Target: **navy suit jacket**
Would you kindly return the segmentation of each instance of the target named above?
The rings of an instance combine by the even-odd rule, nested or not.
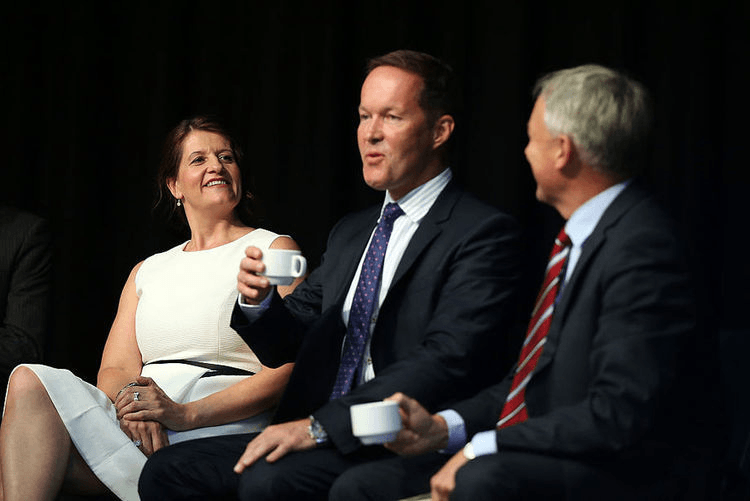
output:
[[[46,221],[32,214],[10,208],[0,208],[0,384],[2,389],[0,405],[4,396],[8,376],[15,366],[23,362],[39,362],[42,357],[50,310],[51,260],[52,260],[51,237]]]
[[[583,247],[579,261],[560,295],[544,348],[525,394],[529,420],[496,432],[498,451],[513,450],[584,460],[611,460],[620,465],[625,461],[648,468],[661,459],[675,456],[675,447],[692,443],[699,432],[694,428],[687,434],[688,424],[698,411],[691,407],[690,393],[701,395],[701,389],[688,381],[702,369],[692,356],[696,340],[696,304],[681,245],[669,220],[649,195],[636,183],[632,183],[610,205]],[[453,407],[465,419],[468,435],[495,427],[511,383],[512,371],[502,382]]]
[[[338,370],[345,329],[341,316],[343,303],[380,212],[380,206],[344,217],[331,231],[321,265],[283,301],[275,295],[270,307],[261,318],[250,324],[236,306],[231,324],[266,365],[274,367],[294,360],[296,364],[274,420],[280,422],[307,417],[311,412],[322,423],[335,447],[344,454],[357,450],[362,444],[352,435],[349,413],[351,404],[379,400],[399,391],[417,398],[432,410],[475,393],[491,377],[497,382],[514,360],[509,348],[515,316],[513,302],[519,273],[518,228],[513,219],[467,194],[451,182],[440,195],[412,238],[399,264],[389,291],[381,307],[371,340],[371,351],[376,378],[355,388],[346,397],[332,401],[328,400]]]

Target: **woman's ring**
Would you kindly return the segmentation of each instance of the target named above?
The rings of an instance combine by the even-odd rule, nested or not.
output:
[[[142,441],[140,440],[137,440],[133,441],[133,443],[136,447],[140,447],[142,445]]]
[[[133,400],[135,401],[139,401],[140,399],[140,393],[136,391],[133,394]]]

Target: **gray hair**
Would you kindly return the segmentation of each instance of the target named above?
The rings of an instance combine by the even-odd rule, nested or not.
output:
[[[539,79],[534,88],[534,97],[544,97],[546,108],[544,118],[545,124],[552,135],[568,135],[578,148],[583,161],[602,171],[620,178],[631,177],[640,173],[645,165],[645,158],[651,126],[651,113],[648,92],[641,84],[611,69],[599,65],[589,64],[550,73]]]

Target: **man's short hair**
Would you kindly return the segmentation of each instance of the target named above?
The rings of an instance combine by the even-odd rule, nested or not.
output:
[[[445,113],[455,117],[457,110],[457,96],[455,79],[452,67],[435,57],[425,53],[409,50],[397,50],[381,56],[370,59],[366,65],[365,78],[376,68],[382,66],[391,66],[418,75],[423,81],[423,86],[419,100],[419,105],[427,116],[428,120],[432,123]]]
[[[583,161],[602,171],[620,178],[628,178],[641,173],[645,165],[652,118],[648,92],[641,84],[618,72],[599,65],[590,64],[548,73],[537,81],[533,91],[534,97],[543,97],[546,105],[544,118],[545,124],[552,135],[568,135],[578,148]]]

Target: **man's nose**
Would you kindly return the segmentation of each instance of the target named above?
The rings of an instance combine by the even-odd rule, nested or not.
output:
[[[383,138],[383,133],[382,120],[376,118],[371,120],[368,128],[366,137],[367,141],[374,144],[380,142]]]

